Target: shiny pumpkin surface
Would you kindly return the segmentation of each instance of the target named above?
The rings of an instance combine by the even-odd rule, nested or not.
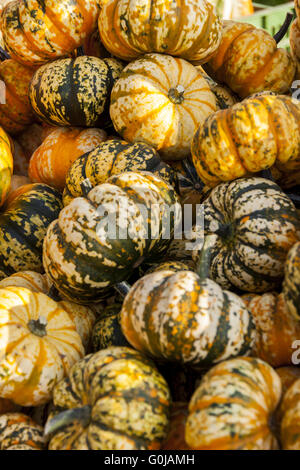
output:
[[[61,199],[59,193],[49,186],[42,184],[33,184],[20,187],[14,197],[10,196],[12,200],[0,214],[0,278],[2,279],[18,271],[29,270],[42,271],[42,245],[48,226],[53,220],[57,218],[61,208]]]
[[[300,284],[300,241],[292,247],[288,254],[285,266],[285,275],[283,285],[283,295],[288,308],[291,313],[295,319],[299,321],[300,315],[300,292],[299,288]]]
[[[106,132],[100,129],[62,128],[58,128],[49,134],[40,146],[36,149],[31,158],[29,164],[28,174],[32,182],[41,182],[49,185],[61,191],[64,189],[67,173],[72,164],[77,158],[93,149],[106,140]]]
[[[163,179],[176,188],[177,184],[176,172],[168,165],[161,160],[158,153],[150,146],[142,142],[138,142],[131,144],[125,141],[118,139],[112,139],[99,145],[93,150],[83,155],[74,162],[67,175],[66,184],[63,195],[63,202],[66,206],[72,199],[83,195],[81,186],[82,182],[88,177],[93,187],[106,182],[110,176],[130,171],[149,171]]]
[[[84,355],[84,349],[79,335],[76,330],[75,325],[66,311],[61,308],[57,303],[42,293],[34,293],[26,288],[16,287],[7,287],[0,290],[0,320],[1,324],[0,339],[1,356],[0,367],[0,393],[1,397],[7,398],[22,406],[32,406],[45,403],[51,399],[53,389],[57,382],[64,377],[72,365]]]
[[[239,103],[228,109],[218,111],[207,118],[202,126],[197,129],[192,142],[191,152],[196,170],[204,183],[212,187],[221,182],[251,175],[274,166],[280,172],[293,174],[300,169],[299,147],[300,143],[300,105],[298,100],[285,96],[279,96],[264,94]]]
[[[101,317],[96,323],[93,329],[92,340],[92,348],[93,352],[94,352],[113,346],[126,346],[130,347],[130,345],[123,334],[121,328],[120,320],[121,320],[120,314],[121,308],[121,304],[117,304],[106,307],[101,313]]]
[[[89,299],[97,299],[103,289],[128,278],[132,271],[147,257],[161,256],[167,249],[169,242],[167,234],[169,227],[171,238],[175,222],[174,213],[166,214],[166,207],[179,205],[176,193],[172,187],[159,178],[148,172],[127,172],[109,178],[107,182],[93,188],[86,197],[76,198],[61,211],[57,220],[50,225],[44,241],[44,267],[47,274],[58,290],[72,300],[84,303]],[[150,224],[150,210],[155,212],[153,230]]]
[[[0,450],[43,450],[46,446],[46,442],[43,433],[43,428],[26,415],[22,413],[7,413],[0,416]]]
[[[123,333],[132,346],[136,349],[155,359],[198,366],[208,366],[228,358],[249,353],[252,345],[254,332],[252,320],[242,300],[232,292],[224,291],[214,282],[209,279],[201,279],[196,273],[189,271],[172,272],[168,271],[158,271],[143,277],[134,284],[125,298],[121,312],[121,325]]]
[[[285,450],[300,450],[300,379],[298,379],[287,391],[283,398],[283,400],[280,409],[280,415],[282,416],[281,425],[281,438],[282,448]]]
[[[87,356],[72,367],[68,376],[56,386],[53,395],[54,404],[63,412],[54,417],[55,422],[48,420],[45,428],[50,430],[55,428],[54,424],[58,424],[57,429],[49,444],[49,450],[134,450],[159,449],[161,442],[167,435],[170,403],[170,394],[166,383],[153,364],[139,353],[129,348],[117,348],[106,349]],[[64,419],[72,409],[74,419],[69,419],[68,425]],[[80,421],[80,415],[85,411],[86,419]]]
[[[17,133],[25,129],[33,121],[34,117],[28,98],[28,90],[29,84],[34,72],[34,69],[26,67],[14,60],[9,59],[0,63],[0,75],[1,85],[5,84],[5,103],[4,104],[1,98],[0,113],[0,124],[6,132],[13,134]],[[1,88],[1,94],[4,92]]]
[[[1,28],[5,46],[12,58],[22,63],[39,65],[70,53],[74,49],[82,44],[87,37],[93,32],[96,26],[99,13],[99,5],[97,0],[45,0],[41,3],[37,0],[14,0],[4,8],[1,17]]]
[[[12,144],[8,136],[4,130],[0,126],[0,205],[1,207],[4,203],[10,189],[11,178],[13,171],[13,153],[12,155],[13,148]]]
[[[224,19],[222,39],[216,54],[212,58],[204,67],[210,76],[220,82],[226,83],[230,88],[242,98],[244,98],[254,93],[266,90],[283,93],[288,91],[294,79],[296,68],[296,63],[288,51],[282,48],[278,48],[276,42],[268,32],[263,29],[254,26],[250,24],[227,20]]]
[[[110,95],[113,84],[119,76],[123,66],[120,61],[112,58],[100,59],[95,57],[81,56],[75,59],[59,59],[41,66],[34,74],[29,89],[29,98],[33,109],[39,118],[49,124],[61,126],[96,127],[100,127],[107,122],[106,112],[108,108]]]
[[[185,435],[187,444],[194,449],[205,450],[267,450],[278,449],[278,443],[271,429],[269,420],[278,405],[281,394],[281,384],[279,376],[267,363],[255,358],[237,358],[219,364],[211,369],[202,379],[200,385],[194,393],[189,405],[189,415],[186,426]]]
[[[179,160],[188,156],[190,152],[190,142],[197,127],[211,114],[217,109],[215,96],[211,91],[206,81],[193,65],[182,59],[160,54],[149,54],[127,65],[114,85],[111,96],[110,115],[116,130],[126,140],[130,142],[141,141],[153,146],[165,160]]]
[[[117,57],[129,61],[147,53],[154,52],[178,56],[190,61],[205,62],[215,52],[219,45],[221,37],[221,23],[212,6],[205,0],[185,0],[181,1],[161,0],[140,0],[136,1],[128,0],[109,0],[102,4],[98,23],[101,40],[108,51]]]
[[[216,235],[212,258],[210,275],[213,279],[225,289],[236,287],[244,291],[261,293],[276,288],[284,276],[284,264],[289,250],[299,238],[299,218],[295,206],[286,194],[274,183],[267,179],[252,177],[218,185],[210,194],[203,204],[204,212],[204,225],[205,233],[212,233]]]

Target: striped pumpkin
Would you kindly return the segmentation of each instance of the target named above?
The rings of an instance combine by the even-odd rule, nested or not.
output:
[[[127,0],[109,0],[102,3],[98,24],[101,40],[108,51],[113,55],[129,62],[147,53],[156,52],[181,57],[189,61],[196,61],[202,63],[208,60],[218,48],[221,37],[221,23],[211,4],[204,0],[185,0],[181,1],[161,0],[141,0],[138,5]]]
[[[111,96],[110,115],[117,132],[130,142],[142,141],[151,145],[160,152],[161,156],[167,160],[181,160],[190,154],[190,142],[197,127],[211,114],[217,109],[215,96],[211,91],[206,81],[193,65],[184,60],[161,54],[149,54],[139,59],[130,63],[122,72],[113,88]]]
[[[110,95],[113,84],[120,74],[123,67],[121,63],[114,58],[100,59],[95,57],[81,56],[75,59],[67,58],[54,61],[40,67],[33,76],[29,89],[29,98],[33,109],[39,118],[51,125],[64,126],[95,127],[100,127],[108,121],[107,113]]]
[[[60,191],[64,189],[67,173],[72,164],[77,158],[93,149],[106,140],[107,135],[102,129],[95,129],[69,128],[65,127],[54,130],[50,133],[43,142],[40,147],[36,149],[31,158],[29,164],[28,174],[32,182],[36,182],[48,184]]]
[[[37,0],[14,0],[3,9],[1,17],[1,28],[5,46],[12,58],[27,65],[39,65],[70,53],[77,47],[96,29],[99,12],[99,2],[95,0],[62,0],[58,1],[52,0],[45,0],[41,3]]]
[[[218,82],[227,84],[231,90],[238,94],[242,99],[254,93],[266,90],[282,93],[286,93],[289,89],[294,79],[296,71],[296,63],[288,51],[277,47],[275,39],[265,30],[246,23],[224,20],[223,23],[223,33],[221,42],[217,52],[204,67],[208,74]]]
[[[130,345],[127,341],[122,332],[120,322],[120,318],[121,304],[114,304],[106,307],[97,321],[93,329],[92,340],[92,349],[94,353],[100,350],[105,349],[112,346],[125,346],[130,347]]]
[[[0,280],[18,271],[29,270],[42,271],[42,245],[48,226],[53,220],[57,218],[62,206],[60,196],[58,192],[47,185],[41,184],[33,184],[22,186],[10,195],[10,199],[0,215]]]
[[[1,97],[0,104],[0,124],[6,132],[13,134],[20,132],[30,125],[34,119],[34,115],[30,106],[28,95],[28,90],[29,84],[35,70],[31,68],[26,67],[14,60],[10,59],[0,63]]]
[[[204,183],[212,187],[223,181],[228,181],[248,176],[266,169],[273,167],[280,172],[292,174],[300,170],[299,148],[300,144],[300,102],[290,97],[265,94],[239,103],[228,109],[218,111],[207,118],[202,126],[198,127],[193,139],[191,150],[194,164],[199,176]]]
[[[102,290],[128,278],[132,271],[147,257],[159,257],[166,251],[169,243],[168,228],[172,237],[175,220],[173,213],[167,214],[166,208],[179,205],[178,198],[173,188],[161,179],[148,172],[127,172],[120,175],[112,176],[104,183],[93,188],[85,197],[76,198],[60,212],[59,218],[50,225],[44,241],[44,267],[48,276],[59,291],[72,300],[76,299],[80,303],[99,298]],[[154,216],[155,226],[151,230],[150,209]]]
[[[0,289],[0,298],[1,308],[0,313],[1,327],[0,396],[12,400],[17,404],[24,406],[36,406],[50,401],[53,389],[57,382],[64,377],[72,365],[84,355],[84,350],[81,339],[69,314],[54,301],[42,293],[34,293],[26,288],[16,287],[8,287]]]
[[[166,383],[153,364],[139,353],[129,348],[114,347],[87,356],[72,367],[68,377],[61,381],[55,388],[53,395],[53,401],[58,410],[58,414],[50,415],[50,419],[46,422],[45,432],[52,435],[49,446],[49,450],[149,450],[159,449],[162,442],[167,435],[170,404],[170,394]]]
[[[300,318],[300,242],[299,242],[294,244],[294,245],[289,252],[287,258],[285,265],[285,274],[283,286],[283,295],[288,308],[291,313],[298,322]]]
[[[11,179],[13,171],[13,146],[12,142],[9,137],[4,130],[0,126],[0,206],[3,205],[9,192],[11,183]]]
[[[282,403],[280,407],[280,416],[282,417],[281,424],[281,441],[283,450],[300,450],[300,379],[298,379],[287,391],[283,398]]]
[[[281,384],[279,376],[267,363],[255,358],[236,358],[217,365],[207,373],[194,393],[189,405],[189,414],[186,425],[185,434],[186,442],[191,448],[201,450],[267,450],[278,449],[278,443],[273,431],[271,417],[279,402],[281,395]]]
[[[0,416],[0,450],[28,450],[32,451],[37,450],[44,450],[46,446],[46,441],[43,435],[43,428],[26,415],[22,413],[7,413]]]
[[[206,271],[210,267],[201,268],[199,275],[190,271],[158,271],[147,275],[140,279],[134,284],[125,298],[121,312],[121,325],[123,333],[129,342],[134,348],[155,359],[171,362],[175,362],[200,367],[205,367],[229,358],[249,353],[253,342],[254,330],[252,320],[242,300],[236,295],[228,291],[223,291],[217,284],[206,277]],[[205,246],[202,251],[202,257],[207,256],[206,251],[210,249]]]
[[[260,293],[273,289],[279,286],[284,274],[284,264],[289,250],[299,238],[300,220],[294,205],[288,196],[273,182],[262,178],[252,177],[218,185],[210,194],[203,204],[204,216],[204,229],[206,234],[213,233],[215,237],[210,275],[212,279],[226,289],[238,288],[244,291]]]
[[[197,67],[197,68],[203,76],[207,82],[211,90],[214,94],[216,98],[217,106],[218,109],[226,109],[231,107],[239,101],[238,97],[230,90],[230,88],[225,85],[221,85],[217,83],[210,77],[201,70],[201,67]]]
[[[63,195],[63,202],[65,206],[70,203],[73,198],[82,196],[82,191],[81,184],[88,177],[93,187],[106,182],[110,176],[130,171],[149,171],[163,179],[176,188],[177,184],[176,174],[169,165],[161,161],[157,152],[150,146],[141,142],[137,142],[132,144],[119,139],[112,139],[99,145],[93,150],[83,155],[74,162],[67,175],[66,184]]]

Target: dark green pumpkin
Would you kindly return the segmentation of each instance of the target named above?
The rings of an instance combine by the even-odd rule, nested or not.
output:
[[[2,279],[18,271],[31,270],[38,272],[43,272],[42,257],[42,244],[49,224],[57,218],[62,207],[61,198],[59,192],[47,185],[38,183],[30,185],[24,187],[25,191],[20,193],[9,202],[0,214],[0,278]]]
[[[74,162],[69,170],[66,180],[66,184],[63,195],[63,201],[65,206],[74,198],[82,195],[81,183],[88,177],[93,187],[99,184],[105,183],[110,176],[129,171],[149,171],[163,179],[177,189],[177,176],[175,171],[171,167],[161,160],[159,154],[150,146],[141,142],[131,144],[117,138],[108,141],[101,144],[91,151],[81,156]]]
[[[39,118],[49,124],[60,126],[100,127],[109,122],[107,114],[112,86],[119,76],[123,67],[121,62],[113,58],[101,59],[95,57],[81,56],[75,59],[60,59],[42,66],[34,73],[29,89],[29,98],[33,109]]]
[[[95,352],[107,348],[111,346],[126,346],[130,347],[130,345],[123,334],[121,329],[120,320],[120,313],[122,305],[120,304],[114,304],[116,305],[111,305],[105,308],[101,314],[101,318],[97,321],[94,327],[92,335],[92,351]]]

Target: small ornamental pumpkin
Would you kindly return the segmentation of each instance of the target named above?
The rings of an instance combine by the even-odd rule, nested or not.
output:
[[[218,111],[207,118],[203,125],[199,127],[194,136],[191,149],[194,164],[199,176],[204,183],[212,187],[221,182],[251,175],[274,166],[280,172],[293,174],[300,171],[300,159],[299,155],[300,137],[300,104],[298,100],[285,96],[278,96],[266,94],[248,99],[228,109]]]
[[[81,56],[75,59],[60,59],[42,66],[34,73],[29,89],[29,98],[33,109],[38,117],[50,125],[63,126],[96,127],[100,127],[107,122],[107,115],[111,90],[115,81],[119,76],[123,66],[120,62],[113,58],[101,59],[95,57]]]
[[[34,72],[34,69],[26,67],[11,59],[9,59],[0,63],[1,96],[0,113],[0,124],[6,132],[13,134],[17,133],[25,129],[35,119],[28,99],[28,90],[29,84]]]
[[[161,54],[147,54],[147,55],[127,65],[114,85],[111,96],[110,115],[116,131],[126,140],[130,142],[142,141],[151,145],[158,151],[165,160],[179,160],[188,156],[190,152],[190,143],[196,128],[211,114],[217,109],[216,100],[206,81],[193,65],[184,60]]]
[[[288,251],[297,241],[299,236],[300,220],[294,205],[288,196],[274,182],[261,178],[254,177],[243,179],[239,179],[229,183],[223,183],[214,188],[203,204],[204,218],[204,230],[206,234],[215,234],[215,241],[212,253],[212,259],[210,273],[211,278],[221,286],[227,289],[237,288],[244,291],[258,293],[273,289],[279,286],[284,274],[284,266]]]
[[[177,179],[176,174],[169,165],[161,161],[157,152],[150,146],[141,142],[131,144],[119,139],[112,139],[99,145],[93,150],[83,155],[75,161],[69,170],[66,180],[66,184],[63,195],[63,201],[64,205],[68,204],[76,197],[83,196],[81,185],[87,177],[93,187],[106,182],[110,176],[130,171],[149,171],[163,179],[176,188],[177,186]]]
[[[87,37],[79,48],[73,51],[72,56],[77,57],[83,53],[84,55],[96,57],[101,58],[106,58],[111,56],[110,54],[105,48],[101,42],[99,33],[98,28],[94,30],[92,34],[91,34]]]
[[[281,425],[281,442],[283,450],[300,450],[300,379],[298,379],[287,391],[284,396],[280,407]]]
[[[32,182],[39,182],[47,184],[61,191],[64,189],[67,172],[72,164],[77,158],[93,149],[106,139],[107,136],[104,130],[98,129],[64,128],[58,128],[49,134],[40,146],[36,149],[31,158],[29,164],[28,174]]]
[[[58,192],[49,186],[42,184],[32,184],[20,187],[15,192],[10,195],[10,199],[7,203],[4,210],[0,214],[0,279],[10,275],[17,271],[28,270],[42,271],[42,245],[48,226],[53,220],[57,218],[62,206],[60,196]]]
[[[49,293],[50,287],[49,281],[45,275],[32,271],[21,271],[15,273],[10,276],[5,278],[0,281],[0,288],[3,288],[11,286],[19,287],[23,287],[37,293],[40,292],[47,294]]]
[[[42,293],[34,293],[26,288],[16,287],[7,287],[0,290],[1,353],[0,370],[0,396],[12,400],[17,404],[24,406],[34,406],[45,403],[51,399],[53,389],[56,383],[63,378],[73,364],[85,355],[81,339],[69,314],[54,301]]]
[[[45,429],[46,435],[52,435],[49,445],[49,450],[152,450],[159,449],[161,443],[167,436],[170,405],[170,394],[166,383],[153,364],[138,352],[126,347],[112,347],[87,356],[72,367],[68,377],[61,381],[55,388],[53,394],[53,400],[58,412],[48,419]]]
[[[145,0],[137,4],[122,0],[109,0],[102,3],[98,24],[101,39],[106,49],[113,55],[129,62],[147,53],[154,52],[176,56],[199,63],[207,62],[217,49],[221,38],[221,23],[212,5],[205,0],[183,0],[182,2],[166,0]]]
[[[129,342],[134,348],[155,359],[201,367],[205,367],[234,356],[248,354],[252,346],[254,331],[252,320],[242,300],[236,295],[228,291],[224,291],[214,282],[207,278],[210,236],[208,237],[201,254],[199,274],[189,271],[159,271],[145,276],[136,282],[131,288],[124,301],[121,312],[121,325],[123,333]]]
[[[99,299],[102,290],[128,278],[132,271],[147,258],[161,257],[166,250],[173,235],[174,227],[178,220],[176,214],[179,204],[177,195],[173,188],[161,179],[148,172],[127,172],[109,178],[107,182],[87,190],[87,196],[76,198],[61,211],[57,220],[50,225],[44,241],[44,253],[43,262],[46,273],[57,289],[66,297],[79,303],[87,303],[87,301]],[[174,212],[168,211],[172,207]]]
[[[213,80],[209,76],[202,72],[203,77],[207,82],[211,90],[215,95],[218,109],[226,109],[232,106],[238,102],[239,100],[237,96],[227,87],[225,85],[221,85],[217,83]],[[199,68],[201,67],[197,67],[197,68],[200,72]]]
[[[0,126],[0,207],[4,204],[6,198],[9,192],[11,183],[11,179],[13,171],[13,153],[12,155],[13,146],[11,141],[9,137]]]
[[[291,249],[288,254],[287,259],[285,265],[285,275],[283,285],[283,295],[288,308],[292,315],[299,321],[300,317],[300,255],[300,242],[297,242]]]
[[[43,428],[37,424],[28,416],[22,413],[7,413],[0,416],[0,450],[31,450],[29,451],[38,450],[44,450],[46,446],[46,441],[43,435]]]
[[[120,318],[121,304],[115,304],[106,307],[97,321],[93,329],[92,342],[92,347],[93,353],[103,349],[113,346],[126,346],[130,347],[130,345],[123,334],[121,329]]]
[[[217,52],[204,67],[208,74],[218,82],[227,84],[231,90],[238,94],[242,99],[254,93],[266,90],[284,94],[288,91],[294,79],[296,71],[296,65],[295,61],[287,50],[277,47],[276,41],[272,37],[266,30],[256,27],[250,24],[227,20],[224,19],[222,39]]]
[[[99,13],[99,4],[97,0],[63,0],[57,1],[45,0],[41,3],[35,0],[14,0],[4,8],[1,17],[1,28],[5,46],[11,56],[19,62],[29,65],[34,64],[39,65],[70,53],[77,47],[81,45],[84,41],[95,29]]]
[[[189,405],[189,414],[186,425],[185,434],[186,443],[193,449],[202,450],[267,450],[278,449],[278,442],[273,432],[271,418],[280,400],[281,394],[281,384],[279,376],[268,364],[256,358],[236,358],[221,363],[212,368],[202,379],[200,385],[194,393]]]
[[[300,379],[300,368],[296,366],[286,366],[284,367],[280,367],[276,369],[276,371],[279,376],[281,380],[282,386],[282,395],[284,395],[287,390],[293,385],[296,380]]]

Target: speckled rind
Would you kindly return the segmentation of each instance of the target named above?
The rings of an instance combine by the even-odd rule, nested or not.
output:
[[[46,446],[46,441],[43,435],[43,428],[37,424],[29,417],[22,413],[7,413],[0,416],[0,450],[43,450]]]
[[[300,379],[298,379],[288,390],[284,396],[280,409],[281,423],[281,441],[283,450],[300,450]]]
[[[125,346],[130,347],[130,345],[123,334],[121,329],[120,318],[121,304],[114,304],[116,305],[107,306],[101,314],[100,318],[96,323],[93,329],[92,340],[92,351],[95,352],[113,346]]]
[[[287,258],[285,265],[285,275],[283,285],[283,294],[284,298],[289,310],[296,320],[300,320],[300,242],[299,242],[294,244],[294,245],[289,252]]]

